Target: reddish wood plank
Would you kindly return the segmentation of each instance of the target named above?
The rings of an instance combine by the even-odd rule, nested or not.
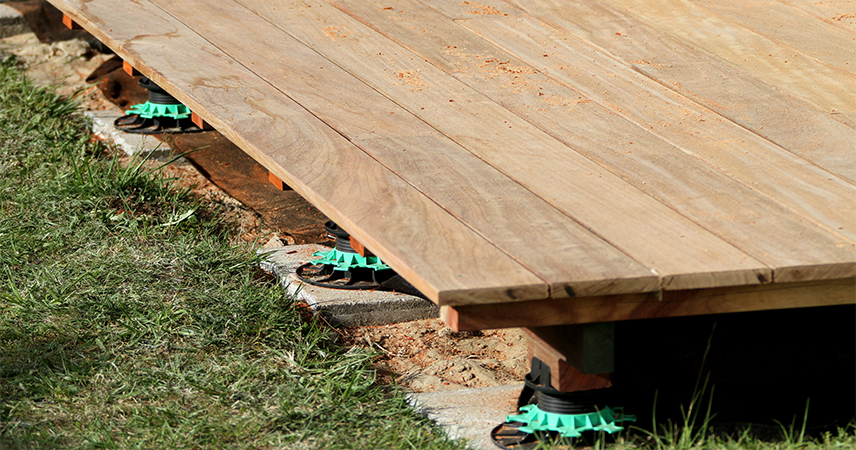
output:
[[[662,279],[662,286],[671,289],[718,285],[766,282],[771,272],[756,260],[739,254],[733,244],[725,242],[679,213],[635,189],[629,189],[625,181],[581,155],[581,151],[550,136],[542,126],[534,126],[501,106],[497,102],[403,48],[392,43],[355,19],[323,3],[306,7],[301,1],[287,2],[289,8],[276,6],[257,0],[241,0],[256,12],[350,73],[358,75],[362,81],[409,111],[527,190],[543,199],[628,255],[656,272]],[[568,283],[561,283],[571,289],[555,288],[551,295],[587,295]],[[545,237],[526,239],[518,233],[517,240],[528,245],[546,241]],[[555,256],[553,249],[537,253],[541,259]],[[644,234],[629,232],[628,224],[647,230]],[[503,209],[516,212],[527,203],[521,202]],[[391,77],[397,74],[419,77],[402,81]],[[568,239],[558,239],[552,242],[578,246]],[[674,248],[694,248],[698,251],[673,252]],[[387,154],[381,158],[390,163],[397,154]],[[587,129],[588,123],[574,121],[580,129]],[[432,158],[447,158],[444,150]],[[544,217],[536,220],[540,223],[554,223]],[[491,201],[479,203],[485,206],[498,204]],[[457,171],[461,165],[445,164]],[[576,260],[566,259],[566,264],[577,264]],[[474,43],[482,40],[470,34]],[[599,255],[590,252],[586,258]],[[455,185],[444,181],[443,186]]]
[[[450,327],[457,331],[515,327],[546,326],[685,316],[850,304],[856,303],[856,279],[849,278],[832,281],[772,284],[731,288],[680,291],[581,298],[555,299],[516,304],[445,307],[441,309],[441,316]]]

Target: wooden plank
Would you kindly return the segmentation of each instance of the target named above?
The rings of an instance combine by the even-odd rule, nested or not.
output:
[[[632,126],[624,119],[581,97],[578,92],[557,83],[501,50],[484,43],[467,40],[468,32],[435,12],[418,8],[418,2],[398,1],[393,11],[382,9],[386,2],[338,0],[339,6],[353,16],[452,74],[516,114],[561,140],[587,157],[732,243],[774,269],[774,281],[798,281],[820,277],[833,279],[856,275],[856,255],[851,244],[820,229],[767,199],[654,136],[640,127]],[[453,13],[470,14],[473,6],[454,3]],[[509,13],[492,3],[488,11],[499,11],[495,16]],[[447,6],[449,2],[436,2],[434,7]],[[662,86],[654,84],[651,90],[664,90]],[[848,156],[850,164],[855,166],[851,152]]]
[[[838,0],[828,1],[806,0],[783,0],[784,3],[800,8],[804,11],[808,12],[825,21],[836,26],[856,32],[856,5],[856,1],[852,0]]]
[[[582,48],[572,39],[561,40],[565,35],[533,18],[503,17],[460,22],[535,68],[563,83],[578,89],[589,98],[608,107],[612,111],[630,120],[686,153],[699,159],[744,185],[820,226],[853,242],[856,238],[856,188],[853,184],[826,172],[708,110],[700,109],[697,104],[631,70],[594,48]],[[545,47],[554,49],[549,58],[543,57]]]
[[[532,0],[528,1],[514,1],[515,5],[554,27],[600,47],[632,68],[738,124],[827,170],[852,182],[856,181],[856,165],[853,161],[856,150],[856,130],[811,107],[807,103],[787,95],[715,58],[666,34],[661,33],[629,15],[623,14],[600,2],[566,2],[558,0]],[[504,14],[522,14],[506,6],[503,10]]]
[[[545,298],[548,294],[546,283],[504,254],[422,194],[278,91],[147,1],[128,2],[118,9],[112,0],[51,0],[55,5],[178,99],[207,118],[221,132],[360,240],[378,251],[383,260],[431,299],[441,304],[456,304],[492,298],[508,299]],[[463,278],[461,272],[477,264],[486,269]],[[359,169],[360,177],[352,176],[354,167]],[[170,45],[180,39],[185,45]]]
[[[856,303],[856,279],[848,278],[834,281],[791,283],[777,283],[754,286],[654,293],[568,299],[556,299],[528,302],[524,304],[505,304],[500,307],[488,304],[457,307],[441,307],[441,317],[455,331],[470,331],[497,328],[548,326],[698,315],[839,305]]]
[[[153,2],[281,91],[304,107],[383,164],[549,283],[563,297],[568,291],[583,295],[657,290],[659,281],[654,274],[509,178],[488,165],[399,106],[258,16],[231,2],[214,3],[197,0],[178,2],[155,0]],[[253,46],[246,46],[246,28],[261,36]],[[216,17],[231,17],[225,24]],[[469,271],[481,270],[476,264]],[[282,61],[301,61],[288,64]]]
[[[723,59],[733,65],[770,84],[804,99],[822,111],[829,113],[838,112],[835,118],[851,125],[856,124],[856,98],[852,95],[856,90],[856,76],[835,69],[818,62],[789,47],[780,44],[752,31],[734,24],[684,0],[666,0],[652,4],[643,0],[604,0],[618,9],[643,20],[660,30],[674,35],[698,48],[703,49]]]
[[[694,3],[718,15],[779,43],[783,44],[828,65],[850,74],[856,73],[856,34],[825,22],[795,7],[774,1],[762,0],[719,0],[715,1],[705,0],[690,0]],[[856,6],[852,11],[856,15]]]
[[[635,189],[563,144],[427,62],[392,43],[357,21],[328,5],[313,3],[311,7],[301,2],[283,2],[275,6],[263,1],[241,0],[244,4],[394,101],[540,197],[544,199],[663,277],[663,287],[677,289],[681,287],[755,283],[768,280],[769,269],[657,201]],[[418,77],[418,83],[390,83],[390,79],[404,73]],[[644,234],[630,232],[628,224],[646,229]],[[675,253],[674,248],[698,249]],[[553,296],[564,294],[555,289]],[[564,295],[578,295],[575,291]]]

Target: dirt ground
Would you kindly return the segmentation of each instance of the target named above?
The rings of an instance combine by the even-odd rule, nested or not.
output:
[[[381,381],[400,385],[412,391],[419,392],[484,387],[521,383],[528,370],[527,349],[524,334],[518,329],[455,333],[438,319],[379,326],[344,329],[338,330],[344,345],[374,348],[379,354],[376,362]],[[110,92],[86,81],[94,71],[109,67],[112,55],[104,55],[92,50],[86,40],[74,39],[42,44],[34,33],[27,33],[0,40],[0,51],[17,55],[26,65],[29,76],[41,84],[54,86],[62,95],[79,97],[85,110],[105,110],[117,107],[102,91]],[[200,172],[198,168],[184,159],[166,167],[165,176],[179,180],[181,186],[192,186],[193,194],[221,207],[240,227],[240,237],[247,242],[266,242],[272,239],[287,243],[304,242],[318,235],[289,229],[289,222],[279,223],[273,215],[287,213],[289,208],[259,208],[255,211],[226,193]],[[304,222],[291,228],[308,227]],[[283,198],[293,203],[304,200]],[[322,220],[317,214],[309,219]],[[283,196],[295,195],[284,191]],[[250,183],[254,181],[248,179],[241,182]]]

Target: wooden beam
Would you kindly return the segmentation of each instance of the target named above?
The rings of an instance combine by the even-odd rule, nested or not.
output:
[[[611,373],[614,369],[614,323],[531,328],[525,330],[529,336],[529,356],[537,358],[549,367],[552,387],[563,392],[570,392],[606,388],[611,386]]]
[[[595,374],[610,373],[614,371],[614,357],[615,325],[613,321],[601,323],[523,328],[532,341],[544,347],[549,348],[553,355],[565,360],[584,374]]]
[[[577,324],[698,315],[849,304],[856,303],[856,278],[795,283],[775,283],[763,285],[651,293],[543,300],[502,304],[484,304],[441,308],[441,317],[453,329],[457,331],[515,327],[535,327],[568,324]]]

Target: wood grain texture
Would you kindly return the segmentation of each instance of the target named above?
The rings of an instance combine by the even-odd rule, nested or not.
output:
[[[674,35],[696,47],[708,51],[737,67],[768,83],[804,99],[822,111],[829,113],[838,112],[843,120],[852,125],[856,111],[856,99],[853,94],[856,90],[856,76],[842,72],[805,55],[800,52],[716,15],[686,0],[670,0],[653,3],[637,0],[605,0],[616,8],[637,17],[664,32]]]
[[[656,135],[580,95],[579,91],[560,84],[505,52],[483,41],[472,40],[469,32],[437,12],[419,8],[416,1],[399,0],[393,11],[382,9],[386,2],[367,0],[336,0],[340,8],[439,67],[509,110],[560,140],[608,170],[773,268],[774,280],[785,281],[825,278],[842,278],[856,274],[854,250],[848,241],[820,229],[809,221],[796,215],[661,139]],[[641,108],[667,110],[669,105],[656,103],[667,89],[657,83],[649,83],[652,100]],[[455,6],[450,15],[472,15],[471,6],[443,1],[430,3],[438,7]],[[669,98],[673,104],[681,101],[689,107],[702,108],[674,94]],[[632,95],[633,85],[614,96],[619,100]],[[856,156],[851,151],[846,156],[850,166],[856,167]],[[714,148],[702,140],[689,145]],[[732,125],[730,131],[747,134],[746,130]],[[490,5],[490,11],[514,11]],[[678,112],[683,120],[687,111],[681,107]],[[631,72],[630,80],[643,78]],[[723,119],[707,114],[711,121]]]
[[[53,3],[112,48],[121,56],[192,109],[200,111],[221,132],[360,240],[378,251],[383,260],[435,302],[450,304],[506,299],[544,298],[549,294],[546,283],[493,246],[411,186],[301,107],[158,8],[143,0],[125,3],[119,8],[110,0],[76,1],[57,1]],[[484,266],[483,275],[462,276],[466,267]],[[436,264],[434,257],[443,254],[451,255],[443,264]],[[353,175],[352,168],[359,168],[359,177]],[[127,22],[129,14],[139,20]],[[176,41],[184,42],[181,46],[171,45]]]
[[[254,0],[240,0],[246,5],[281,28],[415,115],[536,195],[545,200],[661,276],[662,287],[673,289],[706,286],[748,284],[769,281],[770,269],[661,203],[626,183],[564,144],[418,56],[398,46],[358,21],[328,5],[315,3],[310,8],[299,2],[266,2]],[[418,85],[389,83],[390,77],[405,72],[418,76]],[[579,295],[574,291],[563,292],[556,288],[552,295]],[[675,252],[675,248],[695,248],[697,251]],[[632,228],[645,229],[644,233],[631,232]]]
[[[774,1],[758,0],[720,0],[716,1],[704,0],[691,0],[692,2],[717,15],[795,50],[818,61],[852,75],[856,72],[856,34],[821,20],[795,7]]]
[[[521,186],[370,87],[261,18],[234,3],[222,2],[217,4],[194,0],[179,2],[153,0],[155,4],[167,11],[203,37],[325,122],[378,161],[549,283],[552,290],[562,297],[568,291],[583,295],[657,290],[658,278],[648,270]],[[244,28],[254,29],[260,37],[255,46],[245,46]],[[390,82],[412,87],[407,77],[394,77]],[[225,25],[216,21],[216,17],[232,17],[232,21]]]
[[[811,107],[806,103],[762,82],[722,61],[653,28],[629,15],[620,12],[601,2],[567,2],[560,0],[532,0],[513,2],[528,13],[562,31],[594,44],[632,68],[707,108],[823,168],[852,182],[856,181],[856,165],[853,160],[856,149],[856,130]],[[521,15],[518,10],[506,7],[505,11]]]
[[[562,33],[543,25],[536,19],[523,17],[466,21],[465,25],[544,73],[579,90],[587,96],[724,174],[795,213],[852,242],[856,241],[856,204],[852,200],[856,194],[856,186],[823,170],[708,110],[700,109],[698,105],[629,69],[594,48],[581,47],[583,43],[561,39]],[[543,57],[545,47],[554,49],[548,58]]]
[[[769,310],[851,304],[856,303],[856,278],[821,282],[779,283],[731,288],[680,291],[569,299],[557,299],[529,302],[524,304],[480,305],[441,308],[441,317],[455,331],[468,331],[519,326],[529,327],[592,323],[616,321]]]
[[[847,29],[856,33],[856,1],[851,0],[818,1],[814,0],[781,0],[787,4],[799,8],[835,26]]]

